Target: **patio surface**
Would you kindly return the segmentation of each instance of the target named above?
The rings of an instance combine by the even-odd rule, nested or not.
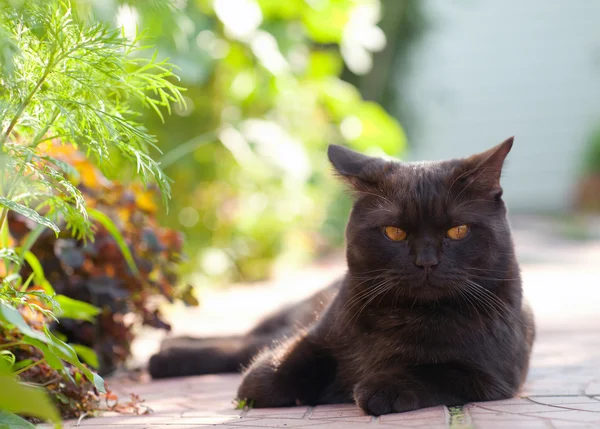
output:
[[[585,241],[571,241],[555,236],[556,224],[535,219],[518,218],[514,222],[517,251],[522,264],[525,292],[536,314],[538,333],[527,383],[521,397],[503,401],[470,404],[453,408],[439,407],[375,418],[364,415],[355,405],[345,405],[267,409],[235,410],[232,401],[240,379],[239,375],[217,375],[155,381],[108,380],[110,387],[125,401],[131,392],[139,395],[153,412],[139,416],[108,413],[102,417],[67,422],[66,427],[107,428],[205,428],[215,426],[221,428],[295,428],[306,427],[362,429],[368,427],[493,429],[544,428],[566,429],[600,428],[600,293],[600,240],[597,235]],[[344,271],[343,258],[333,257],[299,273],[283,276],[272,282],[249,287],[240,286],[225,290],[200,292],[202,307],[198,309],[173,308],[169,313],[176,334],[225,334],[242,332],[264,312],[307,295]],[[137,362],[142,363],[157,347],[161,335],[151,331],[142,331],[134,347]],[[600,231],[596,226],[591,231]]]

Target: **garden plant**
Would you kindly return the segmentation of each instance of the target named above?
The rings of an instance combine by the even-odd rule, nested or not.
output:
[[[64,257],[80,245],[93,246],[108,233],[133,276],[143,276],[132,256],[122,228],[106,213],[98,199],[91,205],[90,178],[114,167],[110,161],[116,157],[132,162],[143,184],[156,184],[165,201],[170,196],[170,182],[151,155],[157,139],[141,124],[133,105],[150,108],[162,118],[173,103],[182,104],[183,100],[168,63],[146,54],[141,40],[129,38],[105,24],[89,20],[68,1],[0,2],[0,278],[0,425],[10,426],[22,416],[53,421],[59,426],[61,418],[92,411],[98,406],[99,394],[106,392],[102,378],[79,359],[97,366],[95,351],[83,345],[72,346],[50,329],[51,324],[64,320],[94,321],[105,313],[106,309],[70,297],[68,293],[57,293],[52,283],[57,277],[44,272],[43,242],[49,235],[54,238],[54,254]],[[63,155],[70,149],[78,151],[68,159]],[[109,288],[105,281],[95,284],[100,289]],[[75,267],[70,266],[66,273],[71,276]]]

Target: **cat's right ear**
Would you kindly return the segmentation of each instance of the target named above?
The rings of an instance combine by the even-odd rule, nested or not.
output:
[[[389,163],[382,159],[364,155],[339,145],[331,144],[328,149],[328,158],[339,176],[340,176],[356,190],[364,190],[367,188],[377,187],[378,183],[381,179],[386,167]]]

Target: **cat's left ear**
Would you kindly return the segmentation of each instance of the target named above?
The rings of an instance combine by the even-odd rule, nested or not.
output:
[[[461,175],[461,181],[465,182],[468,186],[480,189],[496,198],[500,198],[502,191],[500,183],[500,179],[504,162],[513,145],[514,137],[510,137],[500,144],[484,152],[473,155],[464,160],[465,170]]]

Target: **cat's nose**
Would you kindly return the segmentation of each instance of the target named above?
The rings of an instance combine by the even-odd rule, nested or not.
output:
[[[415,263],[417,266],[424,269],[426,273],[429,273],[433,268],[439,262],[434,252],[430,251],[428,252],[420,252],[417,256]]]

